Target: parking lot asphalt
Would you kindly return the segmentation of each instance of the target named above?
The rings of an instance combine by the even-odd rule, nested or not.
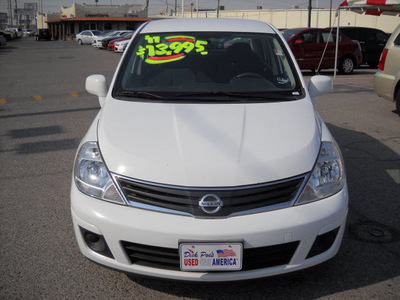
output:
[[[69,195],[72,167],[76,148],[99,109],[97,99],[86,92],[84,86],[85,78],[91,74],[104,74],[109,83],[121,55],[87,46],[80,46],[74,41],[36,41],[32,38],[10,41],[6,47],[0,49],[0,299],[259,299],[400,299],[400,225],[399,221],[400,203],[400,117],[394,111],[394,104],[375,95],[373,89],[374,70],[363,66],[351,75],[338,75],[334,80],[334,90],[329,94],[318,98],[316,107],[342,149],[347,171],[350,198],[349,219],[341,250],[335,258],[317,267],[290,275],[236,283],[208,284],[173,282],[144,278],[129,278],[123,274],[98,266],[82,257],[75,241],[70,214]],[[332,76],[333,72],[329,69],[321,74]],[[305,79],[309,80],[312,74],[304,72]]]

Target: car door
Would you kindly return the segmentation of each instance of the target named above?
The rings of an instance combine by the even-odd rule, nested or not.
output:
[[[301,69],[311,68],[312,69],[316,68],[318,65],[320,53],[318,46],[319,38],[319,31],[311,29],[304,32],[300,34],[292,40],[291,48]]]
[[[84,44],[89,44],[90,42],[90,37],[91,33],[89,31],[85,31],[83,32],[82,33],[82,40]]]
[[[320,54],[320,57],[324,56],[321,65],[322,68],[330,68],[334,67],[335,60],[336,42],[336,32],[330,32],[330,30],[321,30],[320,33],[320,42],[318,45],[318,50]],[[339,39],[339,44],[341,41],[341,39]]]

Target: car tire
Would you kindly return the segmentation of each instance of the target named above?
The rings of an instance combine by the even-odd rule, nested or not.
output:
[[[350,56],[345,56],[341,61],[339,67],[339,72],[342,74],[350,74],[353,72],[354,68],[354,59]]]
[[[83,45],[83,43],[81,39],[79,39],[78,42],[79,45]]]
[[[396,111],[400,116],[400,90],[399,90],[396,95],[395,100],[396,107]]]

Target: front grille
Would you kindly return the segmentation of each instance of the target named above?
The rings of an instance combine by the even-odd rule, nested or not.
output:
[[[150,246],[123,241],[121,243],[132,264],[133,264],[162,269],[175,270],[180,270],[179,249]],[[242,271],[260,269],[288,264],[293,256],[299,244],[299,240],[291,243],[255,248],[248,248],[243,249],[243,258]]]
[[[130,204],[139,203],[145,205],[148,209],[160,210],[164,209],[189,214],[193,216],[221,217],[228,216],[235,213],[241,213],[252,210],[266,208],[277,205],[282,207],[291,205],[299,191],[305,179],[305,175],[276,182],[248,186],[233,187],[221,188],[192,188],[162,185],[116,176],[117,181],[126,198]],[[223,202],[223,206],[219,211],[211,215],[203,211],[198,202],[207,194],[216,194]]]

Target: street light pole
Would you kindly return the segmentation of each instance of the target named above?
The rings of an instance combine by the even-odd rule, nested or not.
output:
[[[311,26],[311,18],[312,4],[312,0],[309,0],[308,11],[308,28],[312,27]]]

